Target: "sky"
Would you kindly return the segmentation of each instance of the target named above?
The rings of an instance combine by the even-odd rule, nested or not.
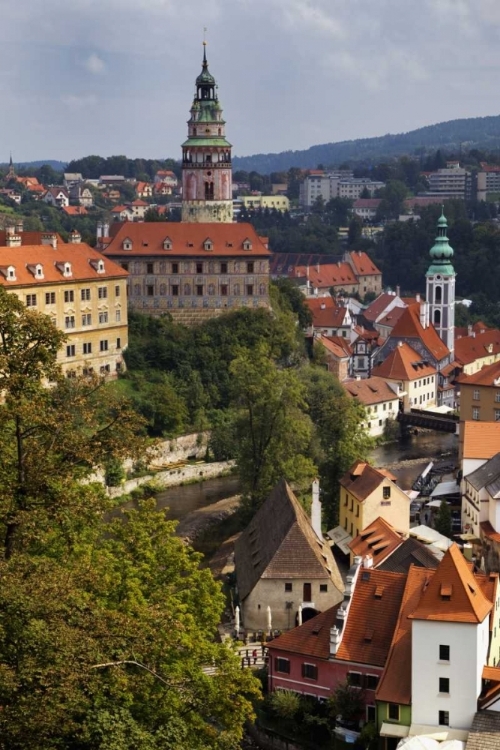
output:
[[[8,160],[11,150],[15,162],[39,159],[69,160],[91,154],[154,158],[180,158],[180,145],[186,136],[186,123],[201,63],[203,34],[206,27],[209,66],[218,83],[228,134],[235,155],[303,149],[315,144],[401,132],[449,119],[499,114],[498,81],[500,66],[500,0],[42,0],[0,0],[2,31],[0,50],[0,162]]]

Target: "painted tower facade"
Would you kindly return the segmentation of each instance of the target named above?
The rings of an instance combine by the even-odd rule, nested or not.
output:
[[[188,123],[188,139],[182,144],[182,185],[183,189],[182,222],[211,223],[233,222],[231,151],[231,144],[225,139],[225,123],[217,94],[217,85],[214,77],[210,74],[206,57],[206,42],[204,48],[202,71],[196,80],[196,90]]]
[[[441,339],[450,350],[452,362],[454,347],[455,310],[455,282],[456,276],[452,261],[454,252],[448,241],[447,232],[447,221],[443,212],[438,221],[438,233],[434,244],[430,251],[431,263],[426,274],[426,296],[429,309],[429,318]]]

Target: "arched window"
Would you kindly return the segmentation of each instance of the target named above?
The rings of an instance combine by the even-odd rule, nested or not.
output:
[[[435,289],[435,302],[437,303],[441,303],[442,299],[442,288],[441,286],[437,286]]]
[[[435,310],[434,313],[434,324],[436,325],[440,325],[441,323],[441,311],[439,310]]]
[[[161,296],[165,296],[166,294],[166,284],[162,283],[159,288],[159,292]]]

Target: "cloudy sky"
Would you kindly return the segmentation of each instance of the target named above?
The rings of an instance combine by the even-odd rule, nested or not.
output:
[[[0,51],[1,161],[7,160],[11,149],[15,161],[52,158],[66,160],[90,154],[179,158],[196,77],[200,68],[203,28],[207,27],[209,67],[218,80],[230,140],[237,155],[305,148],[319,143],[405,131],[448,119],[499,114],[498,80],[500,68],[500,0],[0,0],[2,32]]]

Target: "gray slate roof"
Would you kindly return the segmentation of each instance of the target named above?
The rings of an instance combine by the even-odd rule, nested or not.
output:
[[[466,750],[500,750],[500,712],[489,710],[476,712],[471,728],[466,746]]]
[[[427,568],[434,569],[438,567],[439,561],[429,548],[424,544],[411,537],[406,540],[391,554],[379,565],[377,565],[377,569],[390,572],[407,573],[411,565]]]
[[[280,480],[235,544],[235,566],[239,596],[241,600],[245,599],[261,578],[274,579],[324,579],[332,582],[339,591],[339,600],[341,599],[344,586],[330,547],[326,542],[319,540],[311,525],[309,518],[285,480]]]
[[[500,452],[499,452],[480,467],[470,474],[466,476],[466,480],[470,483],[475,490],[480,490],[491,485],[500,479]]]

